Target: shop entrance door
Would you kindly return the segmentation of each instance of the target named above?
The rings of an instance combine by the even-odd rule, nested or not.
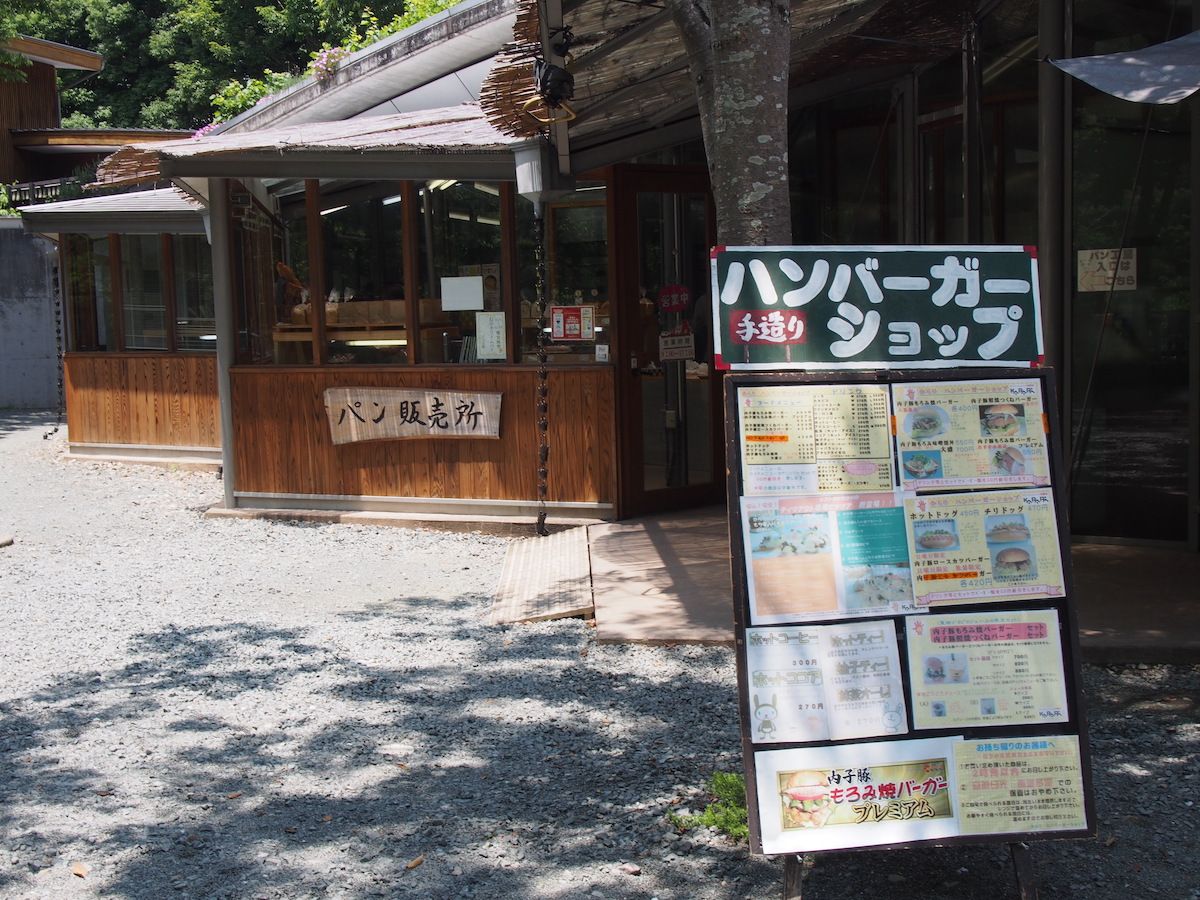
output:
[[[668,167],[618,167],[613,177],[620,336],[614,349],[618,376],[621,512],[624,517],[714,503],[722,497],[719,386],[711,365],[709,251],[716,237],[706,172]]]

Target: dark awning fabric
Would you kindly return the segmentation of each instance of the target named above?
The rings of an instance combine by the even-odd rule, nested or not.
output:
[[[1110,95],[1133,102],[1157,104],[1173,104],[1185,99],[1200,89],[1200,30],[1182,37],[1138,50],[1110,54],[1048,61],[1063,71]]]

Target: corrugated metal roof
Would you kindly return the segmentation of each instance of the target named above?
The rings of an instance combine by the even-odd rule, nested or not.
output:
[[[152,176],[160,170],[159,161],[212,160],[286,160],[290,154],[304,154],[308,157],[364,159],[374,153],[403,153],[445,155],[494,154],[505,153],[521,140],[503,134],[489,123],[476,103],[456,107],[332,122],[314,122],[244,133],[212,135],[193,139],[131,145],[116,152],[99,167],[97,179],[100,184],[125,183]]]
[[[184,192],[175,188],[158,189],[75,199],[23,207],[18,210],[23,214],[38,213],[68,213],[91,212],[100,213],[123,212],[135,213],[139,212],[193,214],[202,212],[205,208],[200,202]]]
[[[205,205],[177,188],[166,188],[67,200],[19,208],[27,231],[48,233],[204,233]]]
[[[232,119],[217,126],[214,133],[243,132],[306,122],[348,119],[460,69],[491,58],[509,38],[515,15],[516,0],[467,0],[382,39],[342,60],[331,77],[320,81],[312,76],[266,98]]]

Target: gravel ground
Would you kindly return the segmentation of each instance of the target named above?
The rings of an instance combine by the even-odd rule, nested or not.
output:
[[[738,769],[734,666],[725,648],[601,646],[580,620],[499,629],[484,622],[508,539],[477,534],[201,518],[201,511],[221,496],[214,475],[64,460],[62,434],[43,442],[45,416],[0,413],[0,533],[14,536],[0,563],[0,897],[209,897],[740,898],[779,897],[782,869],[709,832],[678,834],[663,819],[668,810],[700,809],[709,772]],[[1198,780],[1200,667],[1087,667],[1100,834],[1095,841],[1037,843],[1031,848],[1045,897],[1200,898]],[[1006,898],[1017,894],[1003,845],[829,855],[817,859],[804,889],[812,898]]]

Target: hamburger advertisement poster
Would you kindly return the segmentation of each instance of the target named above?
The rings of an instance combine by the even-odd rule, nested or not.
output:
[[[908,656],[914,726],[919,730],[1001,725],[1038,725],[1068,721],[1068,708],[1057,610],[1048,610],[916,615],[906,618]]]
[[[1065,597],[1065,591],[1054,500],[1050,489],[1027,489],[906,497],[904,501],[905,523],[912,563],[915,601],[920,605]]]
[[[756,752],[755,763],[764,853],[808,852],[951,837],[960,833],[954,802],[956,792],[953,747],[958,737],[869,743],[848,746]]]
[[[973,379],[968,371],[915,373],[733,375],[727,383],[729,501],[738,652],[739,699],[752,848],[769,855],[913,845],[1095,835],[1095,825],[1069,568],[1057,502],[1061,448],[1049,422],[1057,414],[1052,375],[1038,370],[996,370]]]
[[[906,383],[893,386],[893,412],[899,456],[901,485],[905,490],[918,491],[953,488],[997,488],[1024,485],[1044,486],[1050,484],[1050,474],[1041,383],[1035,379]]]

